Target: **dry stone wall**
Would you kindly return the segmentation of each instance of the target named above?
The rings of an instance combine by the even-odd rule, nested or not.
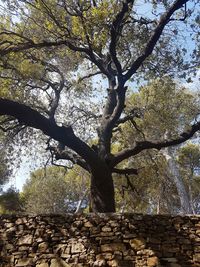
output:
[[[67,267],[71,266],[84,267],[96,266],[131,267],[151,267],[156,266],[183,267],[192,266],[196,267],[200,266],[200,216],[173,217],[162,215],[155,216],[130,214],[91,214],[85,215],[52,215],[28,216],[4,215],[0,216],[0,267],[30,267],[34,266],[39,267]]]

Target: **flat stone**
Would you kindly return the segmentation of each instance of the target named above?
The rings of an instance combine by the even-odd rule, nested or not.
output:
[[[22,245],[24,246],[19,246],[18,250],[21,251],[29,251],[29,246],[26,246]]]
[[[70,267],[70,265],[68,264],[63,260],[59,258],[55,258],[57,259],[52,259],[51,262],[50,267]]]
[[[5,227],[8,228],[10,228],[14,226],[14,224],[12,223],[5,223]]]
[[[20,225],[18,224],[23,224],[27,222],[26,218],[18,218],[15,223],[15,224]]]
[[[145,249],[137,251],[137,255],[153,256],[155,255],[155,252],[153,250],[149,249]]]
[[[17,244],[20,245],[31,245],[33,240],[33,239],[32,235],[27,235],[22,237],[18,240]]]
[[[15,266],[17,267],[21,267],[25,266],[32,265],[32,260],[33,262],[32,258],[22,258],[21,260],[20,258]]]
[[[72,253],[80,253],[86,250],[83,244],[81,243],[72,243],[71,250]]]
[[[105,232],[111,232],[112,230],[112,228],[110,227],[104,226],[103,228],[102,226],[102,231]]]
[[[119,262],[116,260],[112,260],[107,262],[108,266],[117,267],[119,266]]]
[[[118,251],[122,251],[122,252],[126,250],[126,246],[122,243],[108,243],[110,244],[105,244],[101,245],[101,251],[104,252],[108,251],[108,252],[112,251],[110,252]]]
[[[194,254],[193,260],[196,262],[200,262],[200,254],[199,253],[195,255]]]
[[[14,226],[9,228],[5,231],[8,233],[11,233],[16,231],[16,227]]]
[[[49,264],[47,263],[40,263],[42,264],[37,264],[36,267],[49,267]]]
[[[155,256],[153,257],[151,257],[147,259],[147,265],[148,267],[152,267],[157,266],[159,262],[157,257]]]
[[[45,252],[48,248],[48,243],[47,242],[43,242],[39,244],[38,247],[38,251],[41,252]]]
[[[133,238],[135,239],[131,239],[129,243],[130,243],[131,248],[135,250],[140,250],[145,248],[146,244],[146,242],[144,238]]]
[[[177,261],[177,259],[175,258],[162,258],[162,260],[172,263],[176,263]]]
[[[93,225],[92,223],[88,221],[89,222],[85,222],[84,224],[84,228],[85,227],[89,228],[94,226]]]
[[[104,259],[100,257],[98,257],[100,258],[95,261],[93,266],[95,266],[102,267],[106,265],[106,263],[105,259]]]

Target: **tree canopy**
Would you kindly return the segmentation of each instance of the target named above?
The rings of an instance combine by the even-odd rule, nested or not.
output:
[[[193,137],[200,129],[200,123],[198,117],[199,112],[191,106],[191,114],[184,113],[185,103],[181,94],[177,95],[175,88],[176,81],[186,80],[191,81],[198,69],[199,43],[199,10],[198,1],[193,0],[145,1],[141,2],[132,0],[118,1],[44,0],[34,1],[25,0],[21,1],[5,1],[1,8],[0,37],[0,72],[1,86],[0,103],[1,127],[6,132],[14,132],[14,136],[23,132],[23,137],[27,140],[39,138],[39,132],[35,135],[30,132],[30,128],[40,130],[40,140],[46,143],[53,164],[56,160],[66,160],[69,168],[73,164],[77,164],[87,171],[91,176],[90,192],[91,196],[91,210],[101,212],[108,212],[115,211],[114,188],[112,175],[116,173],[122,175],[136,175],[138,171],[137,167],[124,167],[125,162],[137,157],[142,152],[152,150],[158,150],[183,143]],[[132,140],[115,152],[114,148],[117,142],[116,134],[119,129],[126,131],[125,123],[136,119],[145,107],[139,97],[135,96],[132,107],[127,110],[129,96],[137,86],[153,80],[157,82],[152,93],[157,106],[151,116],[146,113],[141,123],[144,135],[133,134]],[[170,94],[178,99],[176,107],[172,101],[171,109],[159,116],[159,110],[165,110]],[[150,122],[152,122],[151,135],[144,134]],[[175,117],[181,122],[178,127],[172,123]],[[158,125],[162,130],[159,135],[156,130]],[[156,90],[160,90],[160,97],[156,98],[157,94]],[[161,79],[169,81],[162,85]],[[193,96],[188,95],[189,104]],[[150,102],[152,95],[146,95]],[[97,86],[100,80],[102,85]]]
[[[22,194],[24,203],[25,212],[34,214],[57,213],[76,212],[80,201],[80,209],[85,209],[88,205],[88,198],[87,200],[88,192],[88,178],[84,172],[76,168],[75,168],[66,174],[66,170],[62,167],[57,167],[49,167],[45,169],[40,169],[32,173],[30,177],[23,186],[23,190]]]

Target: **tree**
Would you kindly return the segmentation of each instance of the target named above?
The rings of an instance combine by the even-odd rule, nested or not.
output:
[[[159,2],[151,1],[146,1],[146,8],[152,12],[143,14],[141,7],[138,7],[137,2],[132,0],[120,1],[55,1],[24,1],[8,2],[9,13],[2,15],[0,51],[3,87],[9,92],[6,96],[0,99],[0,115],[13,118],[6,124],[14,124],[20,129],[24,127],[31,127],[39,130],[48,137],[48,148],[55,160],[63,159],[80,166],[91,174],[91,210],[101,212],[115,212],[114,188],[112,174],[117,173],[122,175],[137,174],[137,168],[120,168],[120,163],[136,156],[144,150],[159,149],[180,144],[192,137],[200,128],[200,122],[196,122],[186,128],[184,127],[174,135],[139,141],[135,138],[130,147],[125,147],[116,153],[112,153],[113,141],[113,134],[120,125],[136,116],[134,107],[129,115],[123,114],[129,89],[135,85],[130,83],[136,81],[141,82],[158,77],[169,75],[174,78],[186,77],[189,71],[195,72],[197,67],[198,46],[189,53],[181,36],[181,32],[191,25],[191,32],[193,40],[193,45],[198,44],[198,34],[196,30],[199,23],[199,19],[195,1],[181,0]],[[76,95],[84,99],[90,94],[99,93],[90,81],[95,75],[99,75],[107,84],[98,95],[106,94],[104,106],[100,105],[97,112],[89,108],[86,100],[81,107]],[[74,98],[75,108],[66,104],[69,91]],[[91,119],[97,122],[97,129],[91,128]],[[91,146],[91,140],[94,136],[97,141]],[[86,124],[81,121],[84,116]]]
[[[10,173],[10,171],[7,160],[5,148],[5,142],[4,138],[5,139],[3,135],[0,135],[0,143],[1,141],[0,146],[0,191],[1,191],[4,184],[8,181]]]
[[[71,170],[67,175],[65,168],[52,166],[45,169],[40,169],[32,173],[30,178],[26,182],[23,188],[23,192],[22,193],[25,204],[25,211],[29,213],[60,213],[75,212],[78,204],[81,199],[80,208],[85,208],[88,202],[86,192],[87,183],[87,178],[84,173],[77,169]]]
[[[199,98],[197,93],[175,83],[170,78],[163,78],[148,83],[148,85],[141,87],[139,91],[133,94],[128,98],[125,110],[127,115],[131,113],[132,107],[134,107],[135,117],[125,123],[115,132],[113,137],[118,143],[119,147],[126,146],[130,146],[135,137],[138,141],[153,140],[164,138],[168,135],[176,135],[181,129],[187,125],[189,127],[191,120],[198,114],[199,106]],[[190,206],[188,191],[176,160],[178,149],[168,147],[160,151],[144,151],[137,156],[125,163],[125,167],[137,168],[139,172],[137,176],[127,177],[124,179],[118,179],[117,186],[122,195],[122,201],[124,210],[133,210],[137,212],[141,211],[145,212],[170,213],[178,213],[191,214],[192,210]],[[119,196],[116,203],[120,206]]]
[[[6,213],[10,214],[11,213],[18,213],[23,211],[23,201],[20,196],[19,192],[17,191],[12,187],[10,187],[7,191],[2,193],[0,196],[0,212],[5,214]]]
[[[193,214],[198,213],[199,213],[199,189],[200,183],[199,185],[200,179],[199,180],[200,168],[200,149],[199,145],[189,143],[178,150],[178,161],[180,168],[181,173],[184,178],[184,181],[187,187],[188,192],[189,196],[189,202]]]

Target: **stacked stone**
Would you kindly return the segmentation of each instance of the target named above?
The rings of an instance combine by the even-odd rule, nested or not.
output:
[[[156,216],[133,214],[82,214],[78,215],[52,215],[30,216],[4,215],[0,216],[0,267],[30,267],[34,266],[39,267],[67,267],[71,266],[82,267],[98,266],[129,267],[151,267],[155,266],[184,267],[191,266],[200,267],[200,216],[187,216],[183,217],[179,216],[174,217],[165,215],[154,215]]]

